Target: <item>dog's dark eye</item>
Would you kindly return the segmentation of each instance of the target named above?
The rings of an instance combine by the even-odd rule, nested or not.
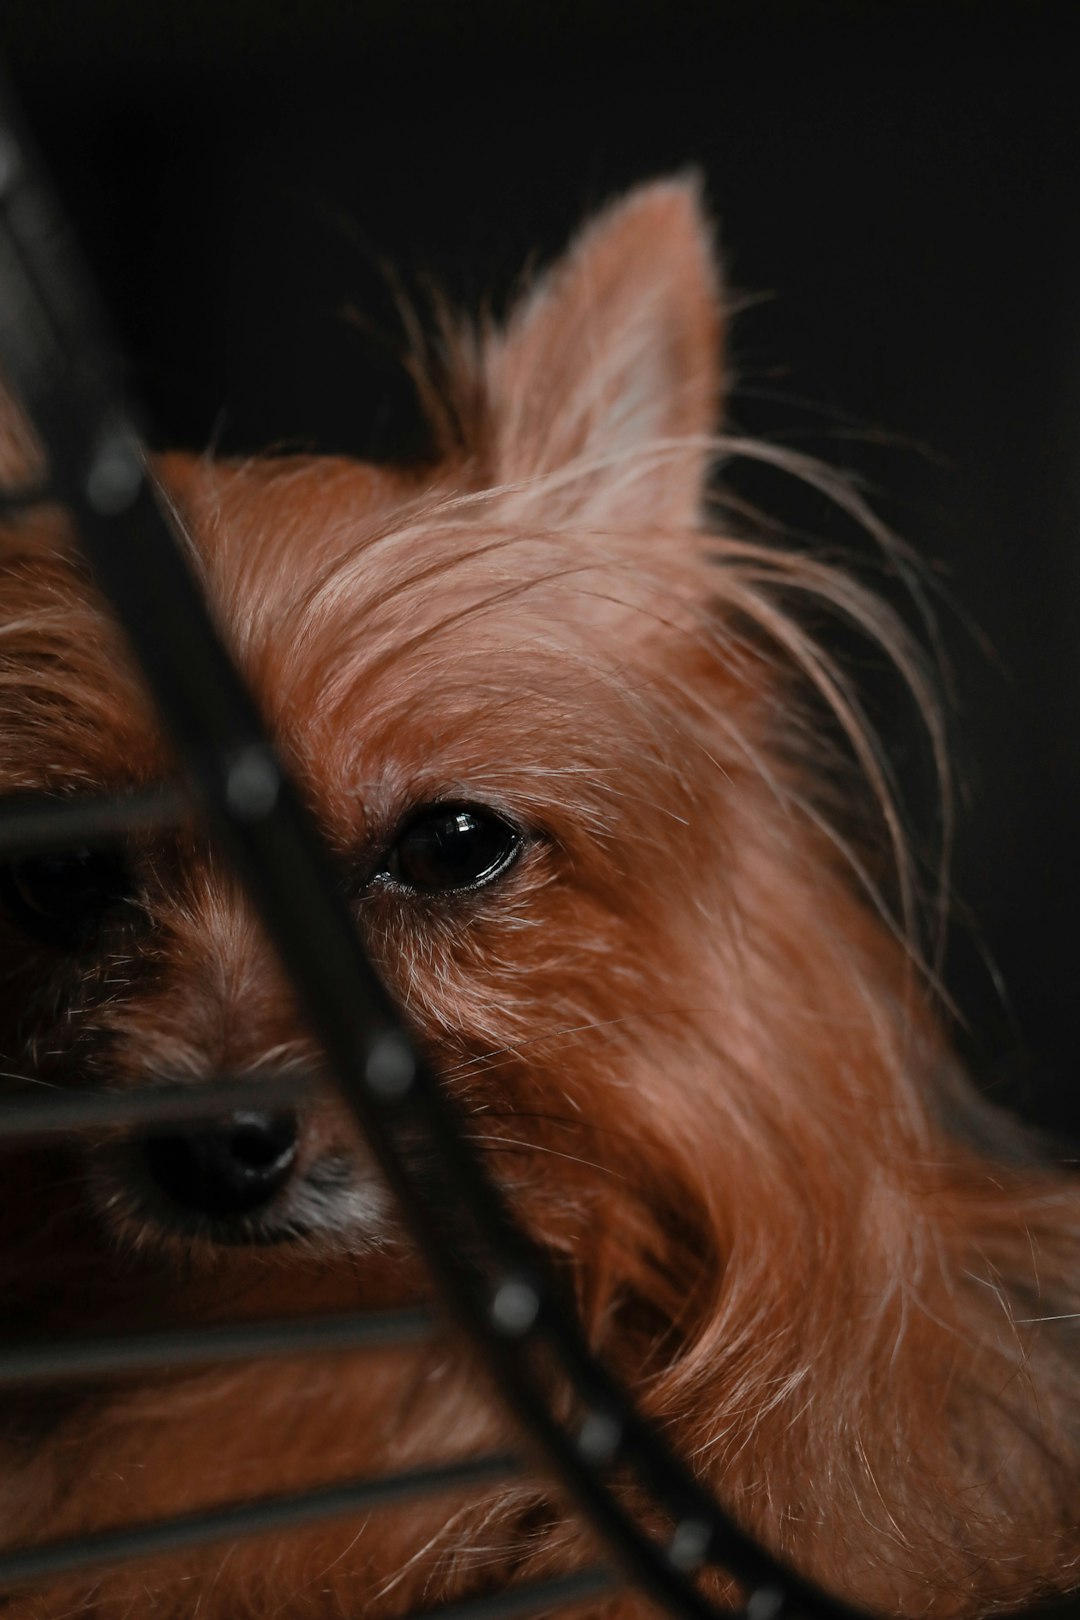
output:
[[[0,899],[14,921],[28,933],[54,946],[71,947],[86,943],[111,907],[130,896],[130,878],[123,858],[116,853],[81,850],[19,859],[0,868]]]
[[[492,881],[512,864],[525,842],[520,831],[500,815],[479,805],[432,805],[413,818],[399,838],[381,873],[408,887],[423,891],[444,891],[474,888]]]

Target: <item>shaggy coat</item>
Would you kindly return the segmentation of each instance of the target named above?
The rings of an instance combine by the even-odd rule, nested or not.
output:
[[[716,456],[724,298],[694,185],[647,185],[597,218],[503,324],[444,333],[444,383],[422,379],[442,453],[437,464],[405,472],[337,459],[287,458],[234,463],[167,455],[158,466],[221,625],[335,857],[365,943],[517,1209],[563,1269],[593,1343],[741,1523],[830,1590],[882,1613],[974,1616],[1069,1586],[1080,1549],[1078,1309],[1080,1193],[971,1094],[940,1033],[911,950],[875,890],[876,863],[838,831],[835,736],[844,734],[891,826],[886,780],[842,676],[800,622],[799,603],[832,607],[882,639],[917,685],[919,670],[888,616],[837,570],[705,522],[706,477]],[[507,1424],[450,1336],[429,1347],[163,1375],[13,1400],[0,1409],[0,1537],[10,1546],[478,1450],[506,1440]],[[269,1247],[178,1236],[146,1214],[112,1140],[6,1157],[0,1260],[6,1323],[29,1335],[390,1304],[425,1287],[362,1143],[342,1109],[327,1101],[302,1120],[297,1236]],[[0,1049],[11,1077],[130,1086],[312,1061],[312,1046],[272,957],[222,858],[196,828],[131,841],[131,891],[77,950],[42,944],[0,914]],[[101,1573],[0,1602],[6,1620],[383,1619],[582,1561],[594,1550],[540,1482]],[[165,779],[174,768],[125,649],[72,552],[61,516],[10,519],[0,560],[0,792],[128,790]],[[495,881],[463,892],[421,893],[371,875],[417,806],[484,805],[522,833],[518,855]],[[14,421],[3,443],[8,473],[25,456]],[[636,1599],[593,1603],[593,1615],[632,1615]]]

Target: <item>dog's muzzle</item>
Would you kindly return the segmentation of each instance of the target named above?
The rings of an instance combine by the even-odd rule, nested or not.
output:
[[[222,1222],[261,1215],[284,1193],[297,1165],[300,1126],[294,1113],[237,1112],[216,1124],[174,1133],[149,1136],[141,1143],[144,1167],[156,1189],[183,1213]]]

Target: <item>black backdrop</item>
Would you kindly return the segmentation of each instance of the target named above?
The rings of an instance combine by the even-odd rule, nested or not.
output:
[[[1074,736],[1080,689],[1080,93],[1070,5],[709,3],[345,0],[2,0],[0,47],[104,287],[161,442],[255,450],[274,443],[406,456],[424,443],[414,399],[384,336],[395,320],[381,264],[435,277],[458,299],[502,301],[529,253],[554,251],[589,206],[639,178],[694,163],[705,172],[734,287],[758,295],[735,327],[733,418],[740,428],[812,450],[874,482],[883,514],[917,545],[936,583],[952,681],[953,756],[962,796],[948,980],[968,1024],[960,1036],[987,1086],[1080,1141],[1077,1087],[1080,750]],[[933,831],[932,801],[910,718],[872,670],[870,683],[919,824]],[[854,543],[818,498],[746,474],[746,494],[822,540]]]

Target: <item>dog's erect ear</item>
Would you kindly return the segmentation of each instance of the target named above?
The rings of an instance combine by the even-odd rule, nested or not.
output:
[[[717,266],[696,180],[684,178],[643,185],[595,218],[512,314],[504,331],[488,341],[482,356],[488,472],[500,484],[534,480],[537,510],[606,529],[693,525],[699,518],[709,457],[704,438],[715,429],[720,387],[721,301]]]

